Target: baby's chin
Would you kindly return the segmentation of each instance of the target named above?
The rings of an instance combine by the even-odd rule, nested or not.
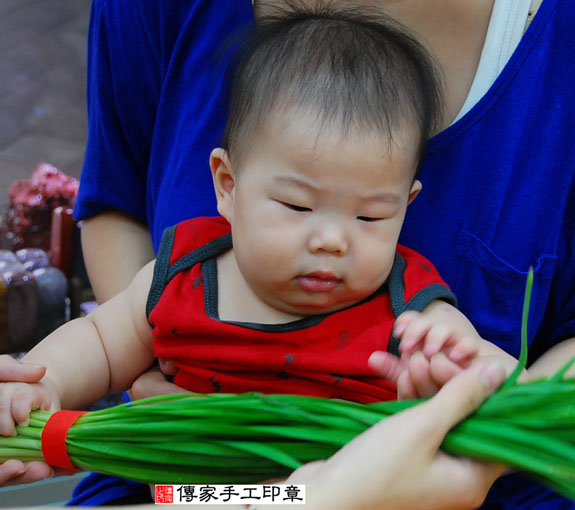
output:
[[[380,287],[374,289],[350,291],[349,287],[344,293],[340,290],[335,290],[323,293],[303,293],[299,291],[293,292],[262,293],[258,295],[261,302],[265,304],[270,316],[267,320],[270,322],[287,322],[309,316],[329,314],[355,306],[376,293]]]
[[[333,313],[353,306],[367,298],[371,294],[367,294],[359,298],[344,300],[336,300],[314,302],[310,300],[310,302],[286,303],[276,304],[276,308],[284,313],[290,314],[296,316],[303,317]]]

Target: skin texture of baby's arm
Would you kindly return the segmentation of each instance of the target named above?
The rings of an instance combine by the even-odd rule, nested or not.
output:
[[[25,423],[30,411],[35,408],[52,409],[65,408],[69,409],[82,408],[98,400],[110,392],[122,391],[128,388],[138,375],[148,368],[153,363],[152,330],[145,315],[146,301],[153,275],[153,261],[141,270],[127,289],[105,303],[88,316],[70,321],[47,337],[26,355],[23,361],[47,367],[45,375],[38,384],[15,383],[0,383],[0,434],[9,435],[13,432],[13,422]]]

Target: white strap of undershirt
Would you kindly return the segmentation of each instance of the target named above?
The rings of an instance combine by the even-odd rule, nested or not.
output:
[[[532,0],[495,0],[484,45],[476,73],[468,95],[454,122],[458,120],[468,112],[485,94],[505,66],[518,44],[524,32]],[[256,0],[251,0],[253,5]]]
[[[495,0],[485,41],[477,71],[469,93],[461,110],[454,121],[455,122],[468,112],[486,93],[506,64],[519,43],[524,32],[532,0]]]

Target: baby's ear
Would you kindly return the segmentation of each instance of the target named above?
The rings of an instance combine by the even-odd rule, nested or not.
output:
[[[211,152],[210,159],[210,165],[217,202],[217,207],[218,211],[227,221],[231,223],[232,217],[233,203],[235,184],[235,176],[228,153],[225,149],[217,148]]]
[[[408,200],[408,205],[412,203],[414,199],[415,199],[421,190],[422,188],[422,183],[418,180],[414,180],[411,187]]]

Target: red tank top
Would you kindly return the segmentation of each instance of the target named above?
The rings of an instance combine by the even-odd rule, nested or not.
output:
[[[154,352],[157,357],[172,358],[179,370],[173,382],[190,391],[200,393],[238,393],[249,392],[303,394],[356,401],[366,403],[397,398],[395,384],[371,373],[366,361],[374,350],[387,350],[397,353],[397,342],[391,335],[395,317],[406,310],[422,310],[434,300],[441,299],[455,304],[455,299],[430,262],[412,250],[399,246],[389,278],[379,290],[358,304],[337,312],[307,317],[283,324],[265,324],[223,321],[219,319],[217,292],[217,256],[232,248],[230,226],[222,217],[190,219],[165,230],[156,262],[153,282],[148,299],[147,313],[154,332]]]

